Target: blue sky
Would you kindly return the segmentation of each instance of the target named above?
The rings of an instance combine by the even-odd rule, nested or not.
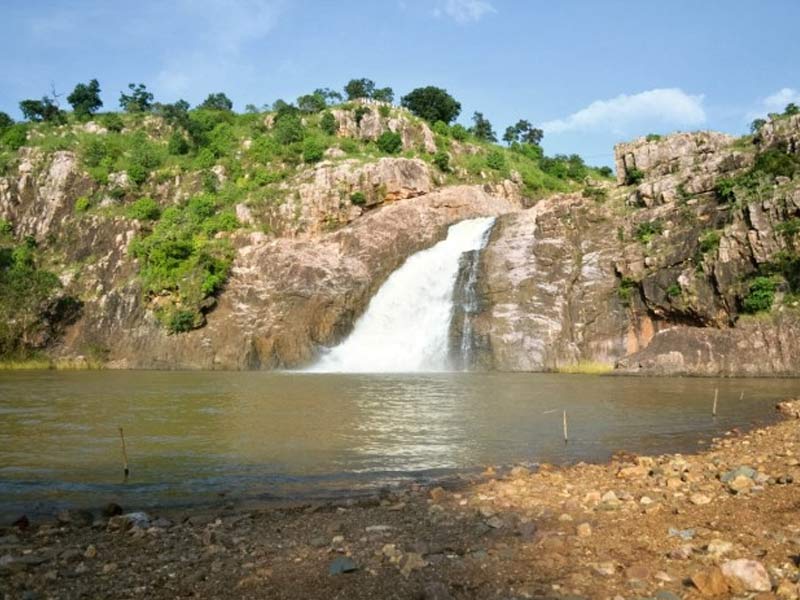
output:
[[[422,84],[446,87],[463,105],[460,121],[466,124],[475,109],[484,112],[499,132],[521,117],[545,128],[544,146],[547,153],[580,153],[592,164],[610,164],[613,143],[652,132],[705,129],[744,133],[752,118],[800,100],[800,35],[800,0],[626,0],[375,0],[371,2],[343,0],[187,0],[120,2],[108,0],[5,0],[0,6],[0,108],[18,118],[19,99],[42,96],[52,85],[65,96],[77,82],[99,78],[106,107],[116,109],[120,91],[130,82],[144,82],[163,103],[183,98],[196,104],[210,92],[224,91],[240,110],[248,103],[260,105],[282,98],[290,100],[317,87],[340,88],[351,77],[367,77],[394,88],[397,97]]]

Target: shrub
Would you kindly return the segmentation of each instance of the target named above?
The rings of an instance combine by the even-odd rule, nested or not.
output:
[[[104,115],[103,114],[101,120],[101,124],[105,127],[110,131],[115,132],[121,132],[124,127],[124,123],[122,119],[119,114],[115,113],[108,113]]]
[[[13,119],[6,113],[0,110],[0,133],[4,132],[7,129],[13,125],[14,123]]]
[[[320,119],[320,126],[321,130],[329,135],[335,135],[338,131],[338,123],[334,115],[329,111],[325,111],[322,115]]]
[[[458,141],[465,141],[467,138],[469,133],[467,129],[463,125],[459,124],[455,124],[450,127],[450,134],[452,138]]]
[[[626,170],[625,181],[626,185],[636,185],[640,183],[645,178],[645,173],[641,170],[635,167]]]
[[[172,134],[169,139],[167,148],[170,155],[176,156],[180,155],[184,155],[188,153],[190,149],[189,143],[185,136],[181,132],[176,130]]]
[[[444,89],[432,86],[415,89],[401,99],[401,105],[409,109],[413,114],[432,123],[439,121],[450,123],[457,118],[461,110],[461,105]]]
[[[798,170],[798,164],[794,158],[788,154],[777,149],[771,149],[757,155],[753,168],[753,172],[760,172],[768,174],[774,177],[780,176],[793,177],[794,173]]]
[[[736,187],[736,181],[731,178],[724,178],[717,180],[714,186],[714,192],[717,199],[722,202],[729,203],[735,201],[736,197],[735,189]]]
[[[6,219],[0,218],[0,237],[6,237],[10,236],[13,232],[13,227],[11,223]]]
[[[435,122],[432,126],[433,132],[439,135],[444,136],[450,136],[451,132],[451,128],[444,122],[439,120]]]
[[[750,126],[750,130],[752,134],[758,134],[763,126],[768,122],[764,118],[759,118],[752,121]]]
[[[748,287],[748,292],[742,301],[742,312],[753,314],[764,311],[770,310],[774,301],[774,295],[777,288],[777,282],[774,277],[758,276],[751,281]]]
[[[303,160],[307,163],[315,163],[321,161],[324,156],[324,152],[326,148],[325,144],[321,141],[315,138],[307,138],[303,144]]]
[[[681,287],[677,282],[672,284],[667,288],[666,293],[668,297],[673,298],[677,297],[681,295]]]
[[[604,177],[612,177],[613,173],[613,171],[611,167],[607,166],[603,166],[597,169],[598,173]]]
[[[377,147],[383,152],[389,154],[395,154],[401,151],[403,146],[402,137],[397,133],[389,131],[386,131],[381,134],[377,140]]]
[[[363,119],[363,117],[371,113],[371,110],[367,107],[362,105],[358,105],[354,110],[354,118],[357,126],[360,126],[360,124]]]
[[[282,145],[286,145],[302,141],[305,135],[305,129],[298,114],[289,114],[276,119],[274,130],[275,139]]]
[[[298,111],[308,114],[318,113],[324,110],[327,106],[327,102],[325,96],[319,92],[304,95],[297,98],[297,103]]]
[[[143,221],[157,220],[161,213],[160,208],[156,201],[149,197],[144,197],[137,200],[129,206],[127,213],[128,217],[138,220]]]
[[[386,105],[382,105],[378,107],[379,114],[382,118],[386,118],[390,117],[391,113],[391,107]]]
[[[366,204],[366,198],[365,194],[361,191],[355,191],[350,195],[350,199],[351,203],[358,206],[362,206]]]
[[[12,125],[5,130],[0,138],[0,143],[10,149],[15,151],[26,144],[27,140],[27,134],[28,126],[23,123],[19,123]]]
[[[503,154],[500,150],[494,149],[487,154],[486,159],[486,165],[490,168],[498,171],[502,170],[506,167],[506,163],[505,158]]]
[[[776,232],[780,233],[790,240],[800,233],[800,218],[794,217],[778,224],[775,227]]]
[[[618,295],[623,304],[628,305],[631,303],[635,291],[638,287],[638,282],[630,277],[622,277],[618,289]]]
[[[800,108],[797,104],[793,103],[789,103],[786,107],[783,114],[786,116],[791,116],[795,115],[800,114]]]
[[[82,214],[88,211],[91,206],[91,203],[88,197],[82,196],[77,198],[74,204],[74,212],[78,214]]]
[[[640,223],[635,230],[635,237],[642,243],[648,243],[656,236],[661,234],[663,230],[663,224],[658,220],[654,220]]]
[[[716,251],[720,244],[721,238],[721,233],[717,230],[708,230],[701,235],[699,239],[699,249],[704,254]]]
[[[662,139],[662,136],[658,134],[650,133],[651,134],[647,134],[646,138],[645,138],[647,142],[653,142],[658,141]]]
[[[433,163],[443,172],[450,172],[449,155],[445,150],[439,150],[434,154],[433,159]]]
[[[582,193],[583,196],[594,200],[597,202],[603,202],[608,198],[608,193],[605,188],[588,185],[583,188]]]
[[[168,331],[173,334],[178,333],[187,332],[195,328],[197,315],[194,311],[182,309],[177,309],[169,312],[166,319],[166,323]]]

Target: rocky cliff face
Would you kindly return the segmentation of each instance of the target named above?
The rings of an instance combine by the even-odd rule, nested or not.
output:
[[[479,363],[489,369],[538,371],[565,368],[587,362],[598,362],[625,373],[711,375],[800,375],[800,343],[795,293],[798,261],[796,241],[800,212],[800,182],[773,172],[775,164],[798,165],[798,117],[770,123],[754,140],[739,141],[714,133],[679,134],[658,140],[641,140],[615,148],[619,187],[604,192],[551,197],[528,210],[500,217],[481,260],[480,287],[483,307],[474,332],[483,351]],[[773,287],[774,298],[759,315],[743,315],[756,282]],[[641,171],[645,179],[628,186],[632,169]]]

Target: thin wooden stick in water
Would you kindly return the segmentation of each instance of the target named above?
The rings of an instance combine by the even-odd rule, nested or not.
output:
[[[712,416],[716,416],[717,414],[718,393],[718,388],[715,388],[714,400],[713,403],[712,412]]]
[[[124,437],[123,428],[119,426],[119,431],[121,439],[122,452],[123,456],[124,464],[124,475],[127,480],[129,474],[128,459]]]
[[[563,412],[563,428],[564,438],[565,444],[568,443],[568,430],[567,413],[565,409]]]
[[[743,390],[740,394],[740,401],[744,400],[743,399],[744,394]]]

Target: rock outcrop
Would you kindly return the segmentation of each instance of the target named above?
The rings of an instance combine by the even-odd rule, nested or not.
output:
[[[237,239],[238,248],[233,273],[205,327],[180,335],[168,335],[141,303],[141,296],[134,284],[110,290],[86,308],[83,319],[73,327],[59,351],[68,357],[91,345],[107,347],[109,366],[121,368],[166,368],[247,369],[294,367],[309,363],[322,345],[333,345],[351,331],[352,325],[379,286],[409,255],[442,239],[449,224],[468,218],[501,214],[518,209],[517,205],[472,186],[457,186],[381,207],[343,229],[311,239],[271,238],[256,232]]]
[[[619,183],[625,183],[629,169],[640,169],[645,178],[639,183],[605,191],[608,198],[578,194],[550,197],[528,210],[500,217],[481,260],[480,286],[482,312],[475,318],[475,346],[483,349],[478,364],[487,369],[540,371],[568,368],[585,363],[600,363],[619,372],[647,374],[784,376],[800,374],[800,318],[794,305],[779,302],[784,290],[778,283],[772,316],[742,316],[742,302],[754,277],[788,264],[790,278],[796,254],[795,223],[800,222],[800,187],[796,180],[755,170],[734,198],[720,198],[716,187],[753,167],[759,154],[773,147],[790,154],[798,152],[796,140],[800,122],[794,117],[769,125],[750,147],[719,133],[678,134],[658,140],[643,139],[616,147]]]

